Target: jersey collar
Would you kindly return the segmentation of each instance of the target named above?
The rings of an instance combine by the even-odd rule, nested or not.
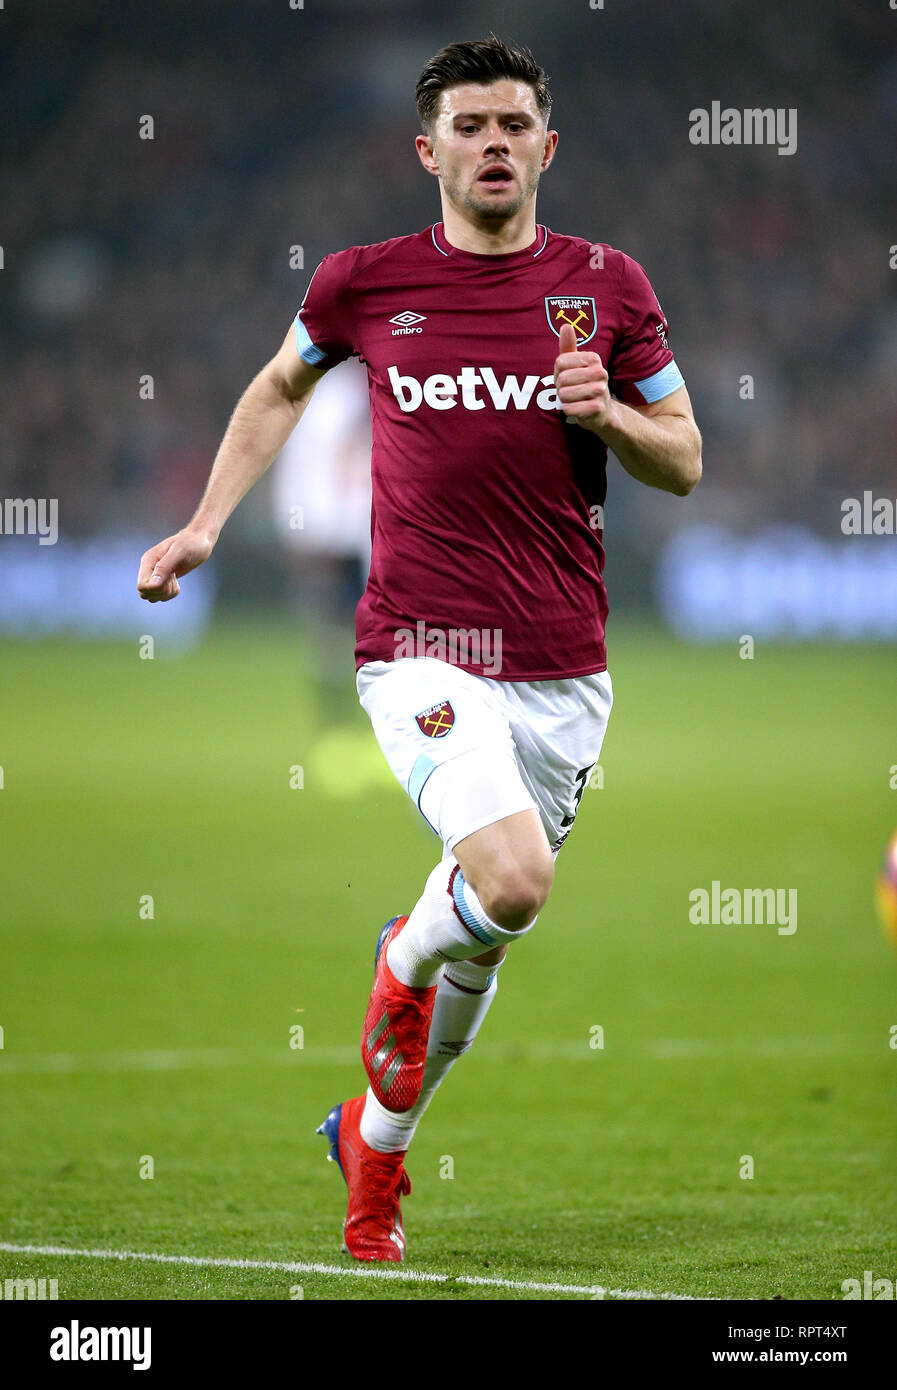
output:
[[[432,224],[430,231],[432,244],[439,253],[446,258],[464,263],[483,265],[489,263],[505,266],[510,264],[525,263],[541,254],[547,244],[549,230],[546,225],[538,224],[534,241],[527,247],[515,252],[495,254],[469,252],[452,246],[445,238],[443,222]]]

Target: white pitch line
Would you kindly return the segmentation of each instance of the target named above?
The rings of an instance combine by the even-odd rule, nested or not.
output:
[[[709,1301],[689,1295],[633,1290],[612,1289],[597,1285],[578,1285],[421,1271],[345,1267],[317,1262],[258,1260],[127,1251],[84,1249],[0,1242],[0,1251],[17,1254],[170,1264],[187,1266],[271,1271],[292,1274],[309,1274],[443,1285],[453,1283],[466,1286],[503,1288],[511,1291],[587,1295],[592,1297],[636,1300]]]
[[[484,1043],[473,1054],[482,1061],[512,1063],[595,1062],[604,1056],[621,1060],[676,1061],[708,1060],[729,1061],[863,1057],[870,1054],[870,1045],[855,1037],[820,1035],[748,1039],[666,1038],[647,1040],[639,1049],[624,1045],[618,1049],[592,1050],[586,1040],[549,1043]],[[273,1048],[142,1049],[86,1053],[0,1053],[0,1076],[18,1074],[61,1074],[175,1071],[252,1067],[262,1065],[304,1068],[357,1066],[359,1055],[357,1046],[314,1044],[305,1049]]]
[[[306,1057],[302,1050],[293,1050],[285,1046],[262,1050],[231,1048],[207,1049],[150,1049],[84,1053],[28,1053],[0,1056],[0,1075],[20,1073],[57,1073],[155,1071],[230,1068],[261,1065],[302,1066],[339,1066],[355,1064],[360,1055],[357,1047],[348,1045],[318,1046]]]
[[[877,1045],[873,1038],[865,1042],[862,1038],[837,1035],[783,1036],[725,1039],[689,1038],[669,1038],[652,1040],[645,1045],[644,1056],[651,1060],[717,1060],[721,1061],[806,1059],[869,1056]]]

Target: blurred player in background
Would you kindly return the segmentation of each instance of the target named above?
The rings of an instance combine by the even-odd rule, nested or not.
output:
[[[306,629],[312,628],[316,642],[312,665],[315,676],[334,696],[345,689],[344,635],[347,639],[359,593],[363,591],[371,563],[371,422],[366,373],[356,358],[350,358],[322,379],[303,417],[302,429],[291,433],[277,461],[271,492],[271,514],[277,533],[287,549]],[[326,699],[327,706],[337,718],[342,708],[342,699]]]
[[[419,160],[439,184],[443,220],[412,235],[329,254],[318,267],[282,348],[247,389],[230,422],[199,508],[185,529],[148,550],[141,561],[137,588],[148,601],[167,601],[179,593],[179,579],[207,559],[229,514],[284,446],[324,372],[353,354],[367,366],[372,424],[372,556],[368,583],[356,614],[356,688],[389,764],[444,847],[411,913],[393,918],[380,932],[361,1045],[369,1089],[334,1108],[321,1126],[349,1187],[344,1245],[356,1259],[399,1261],[405,1254],[400,1198],[411,1190],[403,1160],[422,1114],[452,1064],[471,1046],[495,995],[497,974],[509,947],[530,932],[551,891],[555,863],[601,749],[613,696],[606,660],[603,525],[608,447],[636,480],[678,495],[689,494],[701,477],[701,442],[686,389],[668,343],[668,324],[643,269],[626,255],[592,239],[555,234],[534,218],[538,182],[557,152],[546,76],[529,51],[491,38],[446,46],[426,64],[417,85]]]

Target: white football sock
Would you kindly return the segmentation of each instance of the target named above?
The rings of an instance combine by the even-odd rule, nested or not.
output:
[[[408,1148],[420,1119],[442,1081],[457,1059],[470,1048],[496,994],[498,965],[482,966],[470,961],[452,961],[446,965],[439,982],[430,1031],[422,1090],[418,1101],[407,1111],[396,1113],[385,1109],[369,1087],[360,1125],[361,1136],[368,1145],[381,1152],[400,1152]]]
[[[476,894],[466,881],[456,860],[450,856],[443,859],[430,874],[423,893],[402,930],[387,948],[387,964],[399,982],[415,988],[426,988],[435,983],[445,962],[466,960],[485,953],[497,945],[514,941],[530,930],[536,920],[517,931],[510,931],[494,923],[485,912]]]

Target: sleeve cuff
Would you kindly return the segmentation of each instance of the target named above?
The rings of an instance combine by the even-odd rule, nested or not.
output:
[[[642,380],[637,381],[633,384],[643,397],[646,404],[651,404],[665,397],[685,384],[684,379],[674,360],[657,372]]]
[[[304,361],[313,366],[318,366],[328,356],[324,350],[313,343],[301,318],[297,315],[294,324],[294,328],[297,350]]]

